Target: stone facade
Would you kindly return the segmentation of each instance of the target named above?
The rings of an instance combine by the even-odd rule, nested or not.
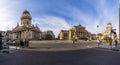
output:
[[[106,29],[104,33],[103,34],[104,37],[110,37],[112,35],[110,35],[112,28],[112,24],[109,22],[106,27]]]
[[[69,40],[69,30],[61,30],[59,34],[59,39],[62,40]]]
[[[97,38],[96,39],[96,34],[91,34],[91,40],[96,40]]]
[[[103,39],[107,37],[111,37],[112,39],[113,40],[118,39],[118,36],[116,32],[116,31],[117,30],[112,28],[112,24],[109,22],[106,27],[106,30],[103,34],[102,40]]]
[[[112,25],[109,21],[108,24],[107,24],[105,32],[103,33],[103,37],[100,39],[103,39],[107,37],[111,37],[113,40],[114,35],[115,34],[111,33],[112,29]]]
[[[102,33],[98,33],[97,35],[98,39],[97,37],[98,40],[102,40],[103,36],[103,34]]]
[[[41,35],[41,39],[44,40],[54,40],[55,39],[55,35],[54,35],[53,31],[49,30],[48,31],[42,32]]]
[[[21,20],[21,25],[17,24],[17,25],[13,30],[12,28],[12,32],[11,39],[13,40],[17,39],[22,40],[36,40],[40,39],[40,34],[41,32],[37,25],[35,26],[31,24],[32,17],[31,17],[30,13],[26,10],[22,13]]]
[[[80,40],[85,39],[83,40],[87,39],[85,40],[90,39],[91,33],[90,35],[90,31],[89,33],[85,28],[86,27],[84,27],[79,24],[80,25],[74,26],[68,30],[61,30],[61,32],[59,34],[59,39],[62,40],[71,40],[75,39],[75,38]]]

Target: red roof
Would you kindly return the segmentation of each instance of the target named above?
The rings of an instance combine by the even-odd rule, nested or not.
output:
[[[102,33],[98,33],[97,36],[103,36],[103,34]]]

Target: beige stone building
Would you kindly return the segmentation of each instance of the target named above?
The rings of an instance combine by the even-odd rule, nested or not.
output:
[[[111,37],[113,40],[118,39],[117,32],[116,34],[116,29],[113,29],[112,27],[112,23],[108,22],[108,24],[107,24],[105,32],[103,34],[102,40],[103,39],[107,37]]]
[[[91,39],[89,40],[96,40],[97,39],[96,34],[91,34]]]
[[[60,40],[69,40],[69,30],[61,30],[58,37],[59,37]]]
[[[40,34],[41,32],[37,25],[35,26],[31,24],[32,22],[31,23],[32,18],[30,14],[26,9],[22,14],[21,19],[21,24],[19,25],[18,23],[17,26],[13,29],[12,30],[12,35],[11,36],[12,40],[18,39],[21,40],[36,40],[40,39]]]
[[[78,39],[80,40],[85,39],[83,40],[87,39],[85,40],[90,39],[91,34],[84,28],[86,27],[84,27],[79,24],[80,25],[74,26],[68,30],[61,30],[59,34],[59,39],[62,40],[67,40]]]
[[[111,37],[114,41],[115,36],[114,38],[115,34],[113,33],[114,31],[112,30],[114,30],[112,27],[112,23],[111,22],[107,22],[109,23],[107,24],[105,32],[103,33],[103,37],[100,39],[103,39],[107,37]],[[117,38],[117,37],[116,36],[116,38]],[[112,31],[113,31],[113,32],[112,32]]]
[[[53,31],[49,30],[46,31],[41,33],[41,39],[44,40],[54,40],[55,39],[55,35],[54,35]]]
[[[97,37],[98,40],[102,40],[103,36],[103,34],[102,33],[98,33],[97,36]]]
[[[108,24],[107,24],[105,32],[103,33],[103,37],[110,37],[111,35],[110,34],[112,29],[112,25],[109,21]]]

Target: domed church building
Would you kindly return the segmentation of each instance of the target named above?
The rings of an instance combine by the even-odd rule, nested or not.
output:
[[[111,36],[110,33],[112,29],[112,25],[111,22],[108,22],[107,27],[106,25],[106,30],[103,34],[104,37],[110,37]]]
[[[37,25],[35,26],[31,24],[31,22],[32,18],[30,14],[26,9],[22,14],[21,18],[21,22],[20,26],[17,22],[17,26],[13,29],[12,30],[12,35],[11,36],[12,40],[18,39],[21,40],[36,40],[40,39],[40,34],[41,32]]]

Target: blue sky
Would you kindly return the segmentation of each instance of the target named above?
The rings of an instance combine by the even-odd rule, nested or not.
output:
[[[65,29],[66,30],[75,25],[82,24],[80,25],[85,26],[88,31],[92,33],[96,33],[97,31],[97,27],[95,26],[99,25],[99,27],[98,31],[103,33],[105,30],[107,23],[110,22],[113,24],[113,28],[117,29],[118,32],[118,17],[119,11],[118,13],[119,4],[119,0],[0,0],[0,30],[5,30],[14,28],[17,24],[17,21],[20,25],[20,18],[24,10],[28,10],[30,13],[32,17],[32,24],[36,25],[37,24],[39,26],[41,31],[52,30],[56,36],[56,38],[61,29]]]

